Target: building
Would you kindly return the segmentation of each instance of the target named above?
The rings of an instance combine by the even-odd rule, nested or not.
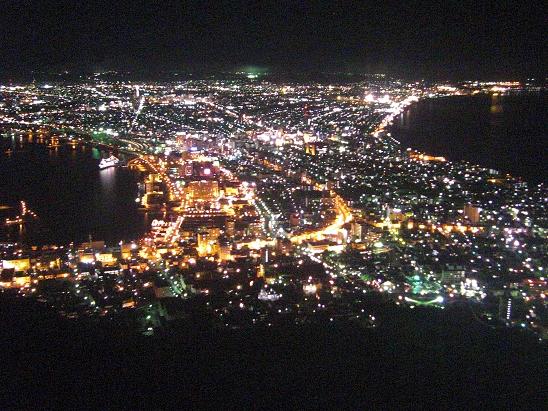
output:
[[[513,313],[513,301],[511,297],[507,294],[501,296],[499,302],[499,318],[503,321],[507,322],[511,322],[512,321]]]
[[[470,223],[474,224],[474,225],[479,223],[480,217],[481,208],[477,206],[470,204],[465,204],[463,212],[464,216]]]
[[[360,223],[356,222],[352,222],[350,226],[350,233],[351,239],[355,241],[363,239],[362,238],[362,226]]]
[[[168,281],[161,279],[156,279],[153,283],[153,289],[155,297],[159,299],[166,298],[174,297],[175,295]]]
[[[231,261],[232,259],[232,253],[231,255],[232,247],[232,242],[227,238],[223,236],[218,239],[219,249],[219,259],[222,261]]]
[[[216,200],[219,196],[219,185],[217,181],[209,180],[200,180],[198,181],[193,181],[189,182],[185,189],[185,195],[188,201],[192,203],[199,201],[207,202],[211,202]]]
[[[1,267],[5,269],[13,269],[16,271],[25,271],[30,269],[30,259],[28,258],[19,258],[21,259],[16,259],[2,260],[2,262]]]
[[[0,271],[0,287],[5,288],[20,288],[30,286],[31,282],[31,278],[29,274],[25,271],[17,271],[13,268],[6,268]]]
[[[220,229],[216,227],[212,227],[210,228],[203,228],[198,231],[197,236],[197,245],[198,255],[202,257],[202,256],[213,255],[218,253],[219,244],[218,241],[220,234]]]
[[[447,264],[441,272],[440,279],[442,284],[456,285],[461,283],[465,278],[465,269],[461,266],[451,264]]]
[[[228,219],[226,220],[225,231],[225,235],[228,237],[233,237],[235,233],[235,221],[232,219]]]

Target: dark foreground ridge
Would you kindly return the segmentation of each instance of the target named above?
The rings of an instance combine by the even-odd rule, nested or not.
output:
[[[3,301],[0,317],[2,363],[2,381],[0,406],[4,409],[56,408],[75,409],[212,408],[293,409],[324,408],[412,408],[423,407],[441,409],[466,407],[476,409],[520,407],[532,408],[546,403],[547,397],[542,387],[548,376],[546,346],[537,343],[527,334],[509,330],[492,330],[474,322],[463,308],[440,310],[386,310],[383,326],[376,329],[364,329],[351,325],[321,325],[215,332],[200,324],[181,324],[153,337],[146,337],[112,326],[62,320],[30,301]]]

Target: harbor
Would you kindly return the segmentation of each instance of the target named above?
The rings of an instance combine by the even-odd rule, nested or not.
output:
[[[107,147],[94,147],[81,140],[26,133],[0,138],[0,178],[3,182],[3,188],[0,193],[0,241],[30,242],[34,245],[53,244],[68,244],[74,241],[85,241],[90,234],[95,238],[103,239],[109,243],[117,243],[121,240],[138,238],[149,227],[148,217],[135,202],[138,192],[139,173],[123,166],[130,157],[124,153],[114,152]],[[98,164],[114,155],[119,161],[115,166],[100,168]],[[39,217],[31,219],[31,214],[22,213],[21,200]],[[116,218],[124,214],[124,219]]]

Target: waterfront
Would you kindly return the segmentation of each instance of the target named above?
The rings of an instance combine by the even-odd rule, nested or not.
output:
[[[0,108],[0,125],[10,137],[4,140],[5,167],[6,193],[19,192],[9,203],[26,200],[25,218],[34,219],[31,209],[41,218],[28,224],[29,233],[59,232],[63,238],[45,235],[47,242],[76,243],[75,252],[52,248],[39,250],[7,243],[0,247],[3,281],[0,287],[50,303],[61,315],[71,319],[115,320],[150,337],[182,319],[207,325],[207,329],[238,329],[356,321],[361,328],[375,328],[388,305],[446,309],[467,302],[478,324],[487,327],[519,327],[546,339],[545,276],[546,189],[474,165],[410,152],[388,134],[387,125],[414,102],[443,105],[445,95],[468,106],[461,94],[518,93],[519,83],[466,84],[459,87],[406,84],[374,78],[356,85],[276,85],[248,80],[139,84],[91,80],[85,83],[1,88],[6,102]],[[140,176],[125,168],[99,170],[100,157],[109,157],[109,149]],[[150,230],[142,236],[131,219],[139,214],[137,207],[163,214],[140,222]],[[60,147],[57,136],[88,136],[88,144],[102,144],[106,152],[84,147],[77,140]],[[431,121],[443,125],[435,136],[451,147],[446,117],[442,116]],[[114,246],[80,246],[89,234]],[[505,110],[497,95],[489,106],[495,114]],[[455,117],[455,128],[475,133],[462,119]],[[49,288],[49,281],[70,287],[69,293]],[[117,242],[127,237],[142,240],[132,245]],[[54,216],[44,217],[43,202],[54,211]],[[72,110],[59,111],[70,97]],[[143,183],[136,203],[138,178]],[[30,238],[25,244],[40,243]]]
[[[545,119],[548,117],[546,93],[531,93],[527,94],[459,96],[421,100],[395,119],[391,134],[405,146],[435,155],[442,155],[453,161],[463,160],[486,167],[506,172],[533,182],[545,182],[548,174],[547,164],[546,139],[548,132]]]
[[[62,145],[55,149],[47,148],[46,144],[32,143],[20,137],[0,139],[0,179],[2,186],[0,193],[0,205],[4,206],[0,213],[2,219],[17,214],[19,201],[24,200],[27,204],[38,216],[38,220],[25,225],[22,229],[18,226],[4,227],[0,228],[0,240],[22,241],[31,244],[65,244],[87,240],[90,234],[94,238],[112,244],[124,239],[135,239],[145,231],[147,216],[139,211],[136,203],[138,175],[125,168],[114,168],[99,170],[98,165],[101,155],[107,155],[93,148],[82,145],[74,149],[67,145]],[[8,149],[12,150],[11,154],[5,153]]]
[[[285,340],[303,348],[308,340],[340,350],[335,342],[359,341],[356,347],[392,346],[388,353],[373,356],[391,369],[407,360],[394,357],[394,352],[419,353],[419,369],[443,370],[440,378],[433,374],[426,379],[455,382],[454,363],[473,364],[481,374],[492,364],[507,371],[516,351],[504,351],[505,340],[532,357],[524,367],[541,381],[536,364],[546,364],[544,352],[536,344],[548,338],[546,260],[546,189],[474,165],[411,152],[388,135],[387,124],[417,100],[435,106],[465,93],[514,92],[515,83],[466,85],[455,87],[406,84],[400,81],[372,78],[365,83],[277,85],[253,79],[215,80],[139,84],[95,79],[77,84],[1,87],[0,128],[9,137],[2,140],[3,205],[26,201],[21,219],[30,219],[23,244],[0,244],[0,293],[11,323],[2,322],[4,329],[20,330],[19,324],[44,324],[43,330],[62,330],[65,323],[125,347],[136,347],[141,340],[155,347],[186,347],[176,336],[190,337],[192,347],[223,347],[192,335],[238,335],[258,346]],[[54,322],[11,316],[28,302],[29,312],[55,311]],[[431,120],[441,128],[435,137],[451,147],[451,129],[443,116]],[[145,351],[121,360],[120,364],[136,364],[140,375],[148,375]],[[110,149],[127,167],[99,170],[100,158],[108,157]],[[78,137],[105,148],[105,152],[78,144],[59,145],[63,135]],[[298,351],[294,357],[331,368],[332,351],[312,359]],[[77,244],[72,249],[24,246],[40,243],[30,235],[48,242]],[[447,364],[424,361],[442,352],[456,353]],[[491,360],[480,347],[490,334],[488,345],[498,355]],[[80,244],[89,234],[110,244]],[[452,127],[474,130],[457,116]],[[137,207],[158,213],[147,221]],[[23,331],[33,341],[56,341]],[[117,243],[123,238],[141,238],[137,243]],[[212,358],[215,354],[203,352],[194,358]],[[78,334],[68,339],[80,346]],[[178,364],[190,364],[185,358],[176,358]],[[246,345],[231,344],[243,353]],[[221,356],[234,362],[230,351]],[[495,113],[505,105],[492,104]],[[267,358],[279,358],[275,349]],[[350,346],[353,358],[360,353]],[[141,189],[136,203],[138,179]],[[41,353],[40,345],[30,351]]]

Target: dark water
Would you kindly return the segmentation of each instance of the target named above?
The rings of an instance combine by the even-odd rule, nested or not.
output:
[[[67,244],[72,241],[77,242],[86,241],[90,233],[97,240],[104,240],[111,245],[123,239],[134,239],[144,232],[146,224],[146,216],[138,211],[136,202],[138,176],[133,172],[125,168],[97,169],[101,153],[89,147],[80,147],[73,149],[68,146],[51,149],[42,144],[29,143],[17,137],[13,139],[1,137],[0,142],[0,206],[9,205],[11,209],[0,209],[0,220],[18,214],[19,200],[25,200],[29,208],[38,215],[39,221],[24,225],[23,231],[17,226],[0,228],[0,240],[18,240],[30,244]],[[9,147],[14,151],[10,156],[4,153]]]
[[[527,94],[500,96],[479,95],[475,96],[462,96],[425,100],[412,106],[396,120],[391,130],[394,137],[402,142],[405,147],[411,147],[431,154],[442,155],[452,160],[463,160],[512,174],[533,182],[548,182],[548,157],[547,153],[548,131],[548,116],[547,93],[531,93]]]

